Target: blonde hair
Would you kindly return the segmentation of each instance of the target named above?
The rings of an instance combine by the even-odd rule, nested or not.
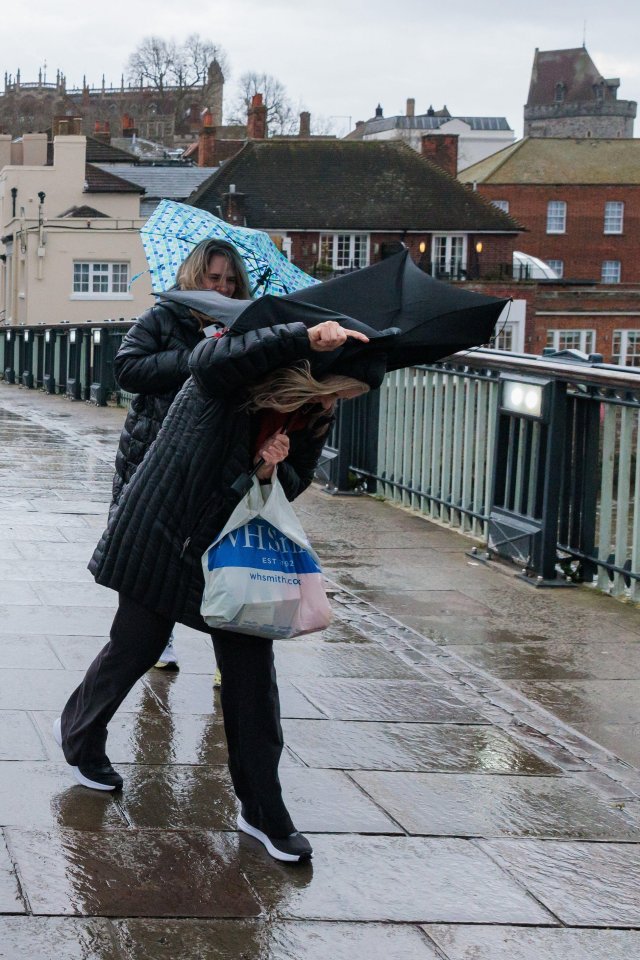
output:
[[[191,252],[181,264],[176,274],[176,286],[182,290],[192,290],[203,289],[203,278],[208,268],[209,262],[213,255],[222,255],[236,274],[236,283],[232,299],[251,299],[250,282],[245,266],[236,248],[232,244],[219,240],[213,239],[200,242]]]
[[[364,393],[369,391],[368,385],[351,377],[340,375],[330,375],[320,380],[312,376],[309,362],[305,361],[298,366],[278,369],[257,383],[248,388],[249,399],[244,405],[245,409],[252,411],[271,409],[281,412],[292,412],[322,396],[327,396],[340,391],[358,388]]]

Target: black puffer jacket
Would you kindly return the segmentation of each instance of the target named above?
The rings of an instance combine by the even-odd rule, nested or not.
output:
[[[247,384],[280,367],[310,357],[311,351],[306,326],[296,322],[234,336],[227,334],[218,339],[208,338],[196,347],[189,360],[192,374],[173,404],[151,449],[128,483],[88,566],[98,583],[121,592],[166,617],[201,630],[207,629],[199,613],[203,587],[201,556],[227,520],[236,502],[230,486],[241,473],[251,470],[259,418],[239,409]],[[330,418],[290,434],[290,456],[278,466],[278,475],[290,501],[311,483]]]
[[[199,323],[188,308],[162,300],[143,313],[126,335],[114,363],[116,377],[122,389],[135,394],[120,437],[112,493],[112,509],[118,502],[124,485],[128,482],[156,437],[163,421],[175,397],[189,376],[188,360],[191,352],[204,336]]]

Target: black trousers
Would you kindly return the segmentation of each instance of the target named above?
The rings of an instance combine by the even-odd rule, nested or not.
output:
[[[211,633],[217,662],[222,678],[221,699],[231,778],[245,817],[252,824],[272,836],[286,836],[295,829],[282,798],[278,767],[283,745],[279,699],[271,640],[215,630]],[[70,764],[82,766],[104,761],[108,723],[134,685],[157,660],[167,643],[173,626],[172,621],[121,595],[108,642],[90,666],[83,681],[71,695],[62,713],[62,733],[65,758]]]

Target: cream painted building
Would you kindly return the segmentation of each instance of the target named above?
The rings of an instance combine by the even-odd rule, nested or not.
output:
[[[86,162],[86,137],[62,134],[54,137],[52,162],[48,162],[47,134],[25,134],[20,141],[12,142],[10,136],[0,136],[0,323],[7,325],[71,324],[135,317],[151,304],[151,286],[139,231],[145,220],[139,217],[142,188]],[[142,273],[131,287],[131,279]]]

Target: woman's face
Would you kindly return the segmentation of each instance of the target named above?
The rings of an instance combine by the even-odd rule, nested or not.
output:
[[[236,290],[237,279],[234,266],[223,254],[213,254],[210,258],[202,282],[202,289],[212,290],[226,297],[233,298]]]

